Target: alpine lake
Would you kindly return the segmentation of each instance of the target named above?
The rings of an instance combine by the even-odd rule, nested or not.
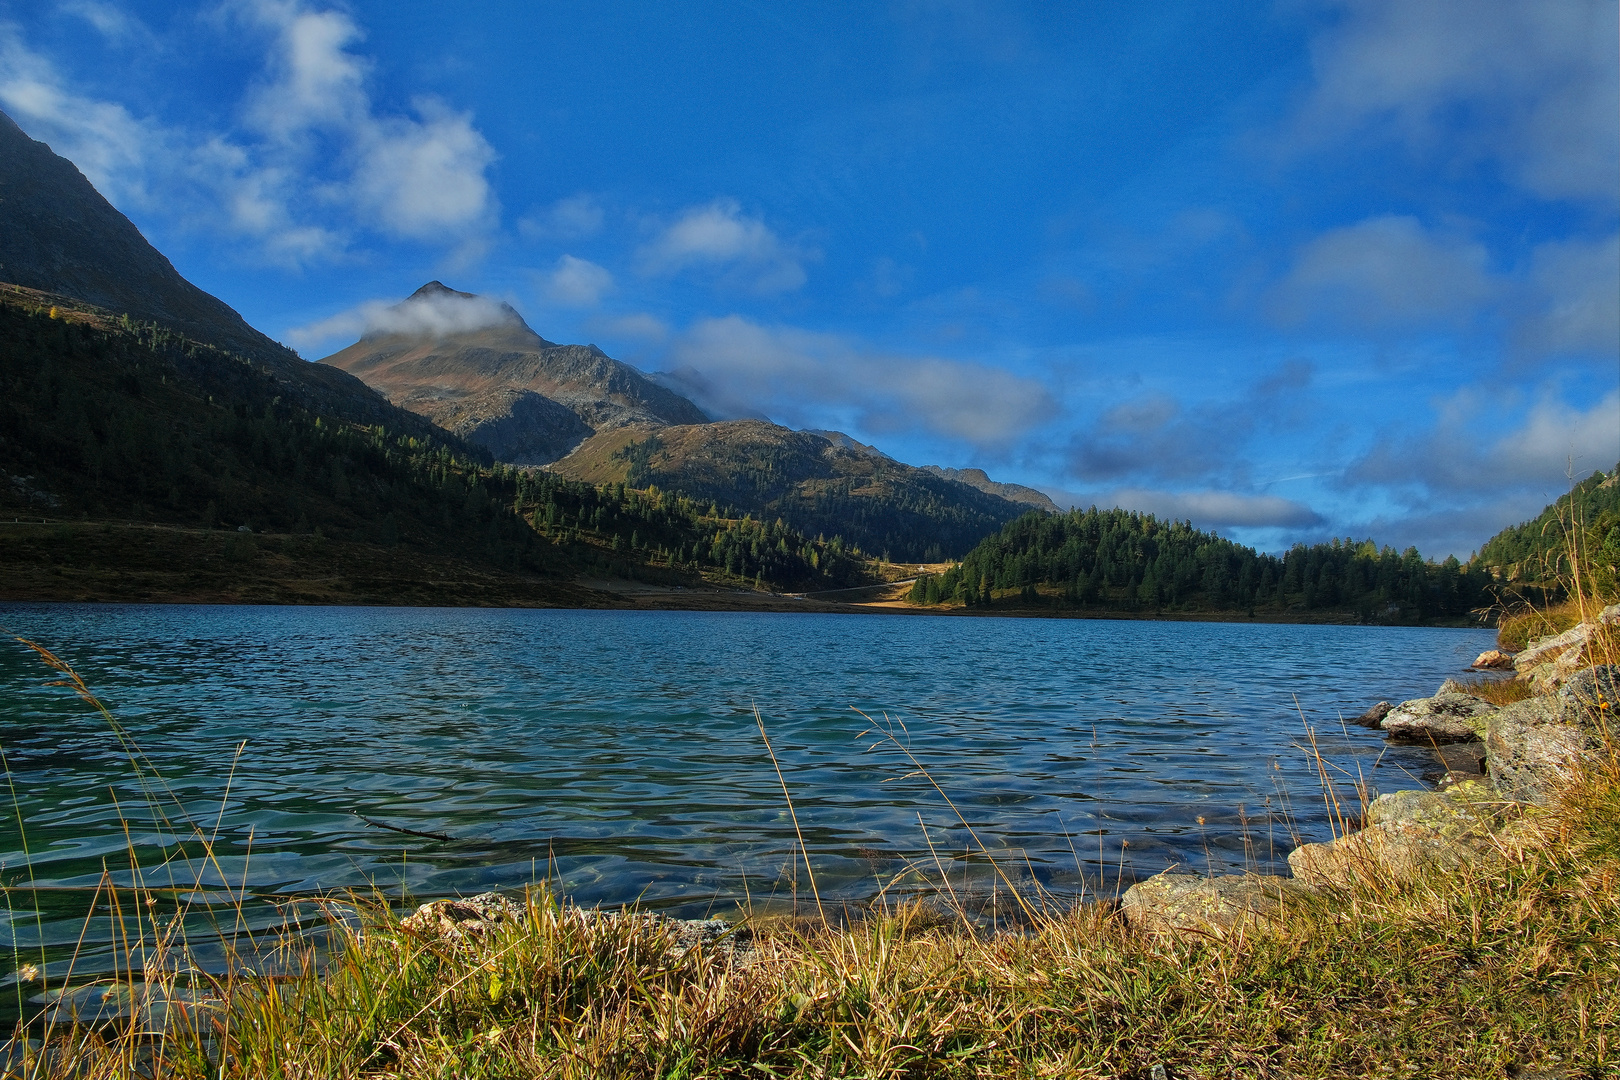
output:
[[[50,977],[111,975],[135,962],[126,935],[134,897],[185,929],[186,962],[204,969],[312,915],[309,898],[363,896],[397,904],[545,882],[578,906],[635,906],[688,918],[808,910],[813,890],[835,911],[950,891],[992,923],[1009,913],[1008,885],[1044,905],[1105,896],[1170,866],[1196,873],[1282,872],[1296,843],[1326,839],[1366,792],[1419,786],[1432,757],[1345,722],[1377,701],[1427,696],[1495,641],[1491,630],[1104,620],[557,610],[0,604],[0,626],[61,656],[111,712],[110,721],[19,642],[0,650],[0,740],[8,787],[0,843],[6,984],[22,963],[43,961]]]

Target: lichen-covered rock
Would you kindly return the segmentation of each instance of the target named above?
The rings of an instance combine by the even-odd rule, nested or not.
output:
[[[522,908],[496,893],[491,892],[464,899],[434,901],[420,906],[415,912],[401,921],[402,928],[415,934],[457,941],[482,938],[501,925],[518,921],[524,913]]]
[[[1448,840],[1475,841],[1489,834],[1499,802],[1496,792],[1480,778],[1452,784],[1443,791],[1405,790],[1380,795],[1368,805],[1365,817],[1370,826],[1405,821],[1430,828]]]
[[[1301,899],[1308,892],[1296,881],[1271,875],[1229,875],[1210,878],[1196,875],[1164,873],[1128,888],[1121,900],[1121,911],[1131,928],[1145,932],[1168,932],[1186,929],[1219,935],[1279,918],[1289,901]]]
[[[1434,868],[1450,870],[1474,860],[1478,851],[1475,845],[1449,840],[1438,830],[1412,820],[1397,820],[1378,823],[1330,842],[1301,845],[1287,857],[1295,879],[1313,888],[1345,888],[1358,884],[1389,884],[1410,881]]]
[[[1499,669],[1512,667],[1514,662],[1514,655],[1494,648],[1481,653],[1470,667],[1476,669]]]
[[[1489,717],[1486,736],[1491,782],[1501,798],[1547,806],[1553,793],[1569,780],[1576,765],[1592,745],[1591,735],[1556,696],[1538,696],[1508,705]]]
[[[1620,665],[1598,665],[1575,672],[1564,682],[1557,695],[1558,700],[1572,721],[1578,723],[1600,737],[1605,733],[1620,736]]]
[[[1389,712],[1379,724],[1394,741],[1421,744],[1467,741],[1482,737],[1489,716],[1496,711],[1496,706],[1471,695],[1453,692],[1444,692],[1433,697],[1406,701]]]

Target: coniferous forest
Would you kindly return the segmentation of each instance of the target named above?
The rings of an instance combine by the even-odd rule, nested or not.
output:
[[[911,589],[911,601],[925,605],[952,603],[975,607],[1039,605],[1059,610],[1138,613],[1229,612],[1276,615],[1336,613],[1378,622],[1456,621],[1494,602],[1492,574],[1450,558],[1439,564],[1425,561],[1414,548],[1400,553],[1369,541],[1339,540],[1310,546],[1298,545],[1281,556],[1263,554],[1180,521],[1162,521],[1148,514],[1094,508],[1057,515],[1032,512],[1005,526],[945,573],[920,577]]]

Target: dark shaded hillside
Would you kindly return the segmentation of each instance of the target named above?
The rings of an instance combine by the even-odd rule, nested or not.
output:
[[[957,481],[877,455],[850,449],[813,433],[795,431],[761,421],[747,420],[662,428],[652,433],[623,431],[596,437],[553,467],[559,472],[595,482],[623,481],[635,486],[654,485],[766,519],[779,519],[804,535],[836,537],[868,554],[896,561],[935,561],[964,553],[982,538],[1024,511],[1024,507]]]
[[[911,593],[913,603],[957,603],[973,606],[1035,606],[1072,611],[1165,613],[1235,611],[1270,614],[1340,613],[1368,622],[1464,621],[1473,610],[1493,603],[1491,574],[1449,558],[1441,564],[1424,561],[1414,548],[1403,553],[1349,540],[1293,548],[1282,557],[1262,554],[1181,522],[1166,522],[1138,512],[1093,509],[1058,515],[1028,513],[983,542],[947,573],[918,580]]]
[[[432,425],[391,405],[361,381],[339,370],[306,363],[290,350],[251,327],[228,305],[185,280],[124,215],[105,200],[71,162],[53,153],[46,144],[32,140],[5,114],[0,112],[0,281],[82,303],[114,315],[154,324],[251,361],[274,374],[284,389],[318,411],[364,423],[382,423],[396,430],[427,433]]]
[[[133,522],[318,538],[369,547],[376,579],[388,577],[403,550],[440,558],[464,578],[470,565],[506,573],[549,576],[713,573],[736,584],[825,589],[863,581],[863,568],[838,545],[813,542],[785,527],[719,518],[685,499],[595,486],[494,464],[443,433],[420,435],[324,416],[293,394],[273,369],[156,326],[137,324],[84,307],[44,306],[37,295],[0,289],[0,516]],[[117,569],[119,548],[79,544],[84,553]],[[249,577],[269,564],[243,558],[238,576]],[[141,534],[153,542],[181,543],[179,535]]]

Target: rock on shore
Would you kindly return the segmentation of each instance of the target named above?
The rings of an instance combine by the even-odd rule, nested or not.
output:
[[[1550,804],[1556,792],[1572,779],[1585,757],[1620,743],[1620,666],[1572,666],[1568,656],[1584,657],[1595,626],[1587,624],[1520,653],[1519,678],[1539,672],[1540,695],[1499,708],[1467,693],[1449,679],[1433,697],[1403,702],[1394,708],[1382,701],[1355,722],[1385,729],[1392,741],[1433,745],[1445,767],[1439,791],[1398,791],[1380,795],[1366,806],[1364,828],[1328,842],[1301,845],[1288,856],[1292,878],[1252,875],[1212,877],[1166,873],[1136,884],[1123,895],[1120,911],[1130,926],[1143,932],[1225,934],[1274,922],[1290,900],[1360,885],[1409,881],[1434,870],[1451,871],[1487,855],[1506,834],[1535,825],[1527,809]],[[1619,605],[1604,610],[1604,622],[1620,622]],[[1501,666],[1489,652],[1481,656],[1477,666]]]
[[[1394,741],[1421,744],[1460,742],[1481,738],[1485,733],[1487,720],[1497,707],[1469,694],[1444,689],[1434,697],[1406,701],[1388,712],[1379,724]]]

